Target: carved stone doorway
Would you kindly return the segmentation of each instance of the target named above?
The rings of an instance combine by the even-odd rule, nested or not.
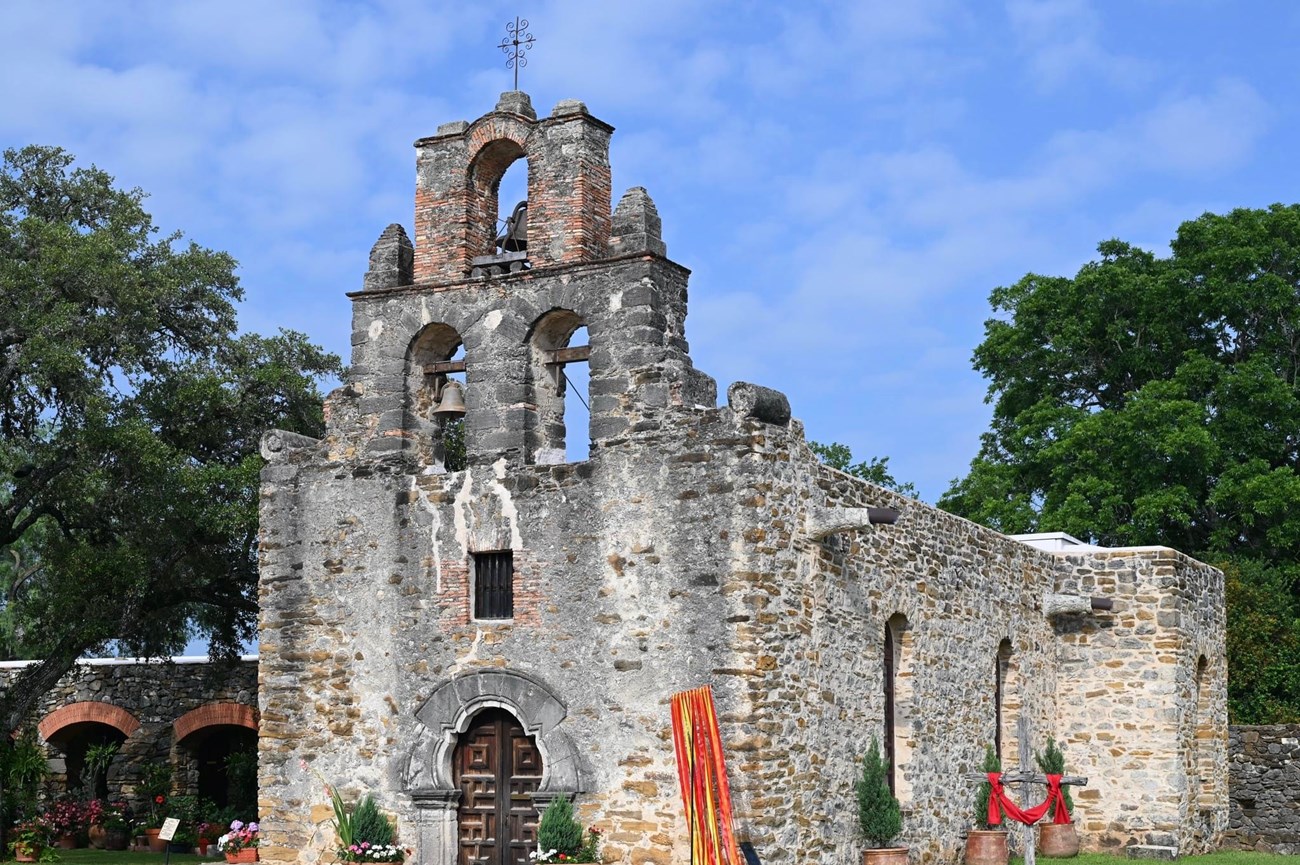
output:
[[[505,710],[491,707],[474,716],[467,730],[459,736],[453,758],[453,781],[462,793],[458,813],[458,865],[529,865],[528,853],[536,849],[536,834],[539,817],[532,795],[541,784],[543,772],[541,755],[532,736],[528,736],[517,718]]]

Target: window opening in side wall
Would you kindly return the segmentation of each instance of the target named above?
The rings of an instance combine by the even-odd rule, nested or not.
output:
[[[1019,743],[1017,725],[1021,707],[1020,684],[1018,674],[1018,660],[1014,655],[1010,639],[1003,639],[999,645],[996,659],[995,706],[996,719],[995,738],[995,750],[1005,771],[1009,766],[1012,759],[1018,760]],[[1033,767],[1019,767],[1028,771]]]
[[[473,619],[513,619],[513,556],[510,550],[473,553],[474,573],[474,600]]]
[[[584,361],[566,363],[561,369],[566,380],[565,385],[564,421],[566,430],[565,450],[568,462],[579,462],[587,460],[590,454],[590,426],[589,363]],[[589,346],[587,327],[583,326],[577,329],[569,339],[569,346]]]
[[[905,614],[897,613],[886,622],[884,654],[885,658],[885,751],[890,789],[902,804],[911,800],[911,783],[909,772],[913,742],[911,734],[913,718],[912,632]]]
[[[590,425],[587,365],[590,354],[585,323],[574,311],[555,308],[537,320],[529,337],[532,357],[527,385],[528,395],[525,420],[526,462],[540,465],[557,464],[588,458],[590,448]]]

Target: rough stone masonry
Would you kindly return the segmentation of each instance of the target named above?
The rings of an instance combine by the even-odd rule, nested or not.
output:
[[[332,856],[328,801],[302,760],[352,798],[373,792],[421,865],[527,861],[539,809],[556,796],[572,797],[583,823],[603,829],[605,862],[684,863],[689,859],[670,734],[669,695],[705,683],[715,690],[739,830],[766,863],[847,862],[861,850],[852,785],[873,735],[889,750],[914,862],[954,861],[973,819],[969,773],[992,741],[1014,768],[1016,718],[1027,717],[1035,748],[1053,734],[1064,743],[1070,772],[1090,777],[1075,814],[1087,848],[1164,843],[1189,854],[1211,848],[1227,824],[1223,582],[1219,572],[1167,548],[1052,554],[825,467],[810,450],[783,394],[737,383],[719,408],[713,379],[692,367],[685,335],[688,271],[667,257],[655,206],[644,188],[631,189],[611,208],[608,126],[570,99],[539,120],[526,94],[511,92],[474,123],[450,122],[416,144],[415,242],[396,224],[383,231],[354,304],[352,365],[345,385],[327,398],[327,435],[320,441],[271,430],[265,437],[261,504],[260,761],[263,861],[314,863]],[[527,160],[529,210],[526,261],[495,269],[499,178],[514,159]],[[589,364],[589,429],[566,427],[565,363]],[[447,380],[464,374],[466,466],[448,458]],[[569,436],[590,439],[586,461],[563,461]],[[872,524],[871,507],[898,509],[896,524]],[[1092,611],[1091,597],[1110,599],[1110,611]],[[585,326],[590,347],[569,344]]]

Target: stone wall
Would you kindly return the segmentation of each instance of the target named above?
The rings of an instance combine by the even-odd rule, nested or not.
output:
[[[1230,726],[1230,757],[1228,779],[1230,806],[1229,824],[1224,836],[1224,846],[1288,855],[1300,855],[1300,725]]]
[[[247,657],[232,666],[212,665],[204,658],[181,658],[166,662],[150,662],[133,659],[97,659],[81,661],[42,698],[28,722],[48,751],[52,793],[66,791],[69,782],[63,746],[69,735],[97,723],[126,735],[108,773],[109,796],[126,798],[138,810],[142,805],[134,791],[144,765],[165,762],[172,766],[175,792],[193,792],[198,777],[194,751],[177,742],[176,725],[181,722],[181,733],[196,732],[210,725],[256,727],[256,657]],[[0,663],[0,687],[9,687],[29,661]]]

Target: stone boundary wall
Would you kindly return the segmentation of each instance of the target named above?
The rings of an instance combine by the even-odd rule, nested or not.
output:
[[[1222,843],[1225,848],[1249,849],[1286,855],[1300,854],[1300,724],[1278,725],[1234,725],[1229,727],[1229,824]]]

